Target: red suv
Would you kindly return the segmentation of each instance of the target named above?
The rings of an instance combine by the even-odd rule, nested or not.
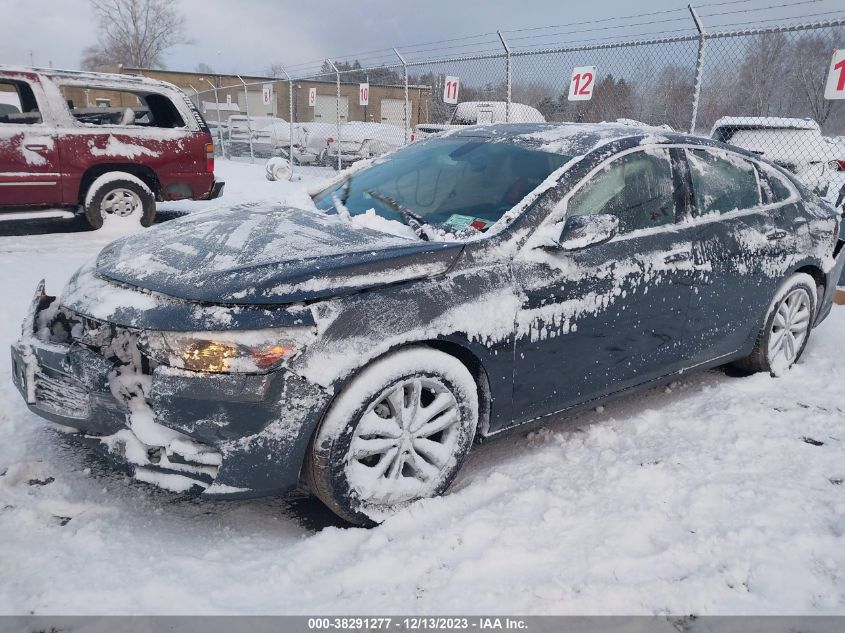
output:
[[[147,227],[154,221],[156,201],[188,199],[205,200],[220,196],[224,184],[214,178],[214,149],[208,127],[198,111],[183,92],[169,83],[136,76],[8,67],[0,66],[0,211],[26,211],[21,217],[30,217],[30,211],[59,208],[83,210],[89,223],[96,229],[111,218],[134,218]]]

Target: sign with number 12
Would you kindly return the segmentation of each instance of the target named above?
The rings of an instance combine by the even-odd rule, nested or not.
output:
[[[459,77],[446,76],[444,84],[443,101],[448,104],[458,104],[459,86]]]
[[[824,95],[827,100],[845,99],[845,49],[834,50],[829,71]]]
[[[595,82],[596,70],[595,66],[574,67],[570,82],[568,98],[569,101],[586,101],[591,99]]]

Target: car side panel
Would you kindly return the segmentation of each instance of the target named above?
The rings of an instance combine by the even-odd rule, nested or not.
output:
[[[0,123],[0,206],[34,206],[59,205],[62,200],[60,153],[56,141],[56,129],[38,76],[33,73],[14,73],[9,79],[26,83],[33,91],[42,119],[40,123],[24,124]],[[0,79],[6,78],[0,74]]]
[[[64,172],[62,197],[65,203],[71,205],[81,202],[80,195],[86,173],[92,169],[119,168],[128,165],[130,169],[145,168],[154,173],[162,199],[203,198],[210,193],[215,175],[206,172],[206,159],[205,144],[211,142],[210,134],[197,131],[142,129],[127,131],[126,127],[80,126],[64,130],[58,138]]]
[[[486,373],[491,395],[490,428],[507,423],[512,418],[511,407],[514,320],[518,303],[507,264],[497,264],[484,267],[463,268],[443,276],[381,288],[315,304],[312,309],[319,334],[317,340],[290,364],[291,371],[336,393],[360,367],[394,349],[412,344],[441,341],[458,346],[477,359]]]

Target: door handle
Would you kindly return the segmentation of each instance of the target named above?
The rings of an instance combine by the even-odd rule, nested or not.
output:
[[[44,151],[48,149],[46,145],[42,144],[27,144],[26,143],[25,148],[32,151]]]
[[[688,261],[692,258],[692,253],[688,251],[682,251],[680,252],[672,253],[668,255],[664,258],[664,262],[668,264],[681,262]]]
[[[771,241],[775,241],[783,239],[789,234],[783,230],[776,230],[766,234],[767,239]]]

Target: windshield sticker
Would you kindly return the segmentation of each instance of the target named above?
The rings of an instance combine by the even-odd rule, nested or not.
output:
[[[487,221],[476,217],[458,214],[452,214],[444,223],[459,230],[462,229],[472,228],[478,230],[483,230],[487,225]]]

